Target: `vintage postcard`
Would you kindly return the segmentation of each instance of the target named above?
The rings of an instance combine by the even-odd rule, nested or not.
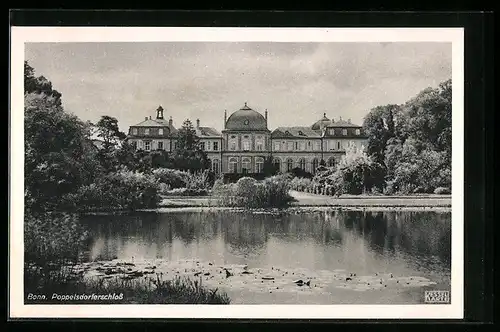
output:
[[[12,27],[10,137],[10,226],[9,305],[11,318],[288,318],[314,319],[463,318],[463,123],[464,56],[463,29],[229,28],[33,27]]]

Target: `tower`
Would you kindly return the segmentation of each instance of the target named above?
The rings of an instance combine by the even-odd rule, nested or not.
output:
[[[160,106],[159,106],[156,111],[157,111],[157,117],[155,118],[162,120],[164,119],[163,112],[164,111],[162,107]]]

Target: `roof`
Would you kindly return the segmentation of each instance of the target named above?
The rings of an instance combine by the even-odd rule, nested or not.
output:
[[[253,130],[251,131],[260,130],[268,130],[267,126],[267,122],[265,118],[258,112],[252,109],[245,104],[243,107],[230,115],[226,122],[225,127],[226,130],[239,130],[246,131]]]
[[[199,137],[222,137],[221,133],[220,133],[215,129],[211,127],[199,127],[197,128],[196,129],[196,135]]]
[[[321,136],[321,131],[319,130],[314,130],[309,127],[278,127],[271,134],[273,138],[276,137],[287,137],[310,138],[320,138]]]
[[[319,130],[324,126],[328,125],[331,121],[326,115],[326,113],[324,113],[323,118],[322,118],[316,122],[311,126],[311,129],[315,130]]]
[[[349,127],[355,127],[359,128],[362,127],[362,126],[354,124],[349,121],[346,121],[341,119],[339,120],[334,122],[332,121],[329,125],[328,123],[327,127],[340,127],[344,128]]]
[[[334,118],[330,119],[326,116],[325,112],[322,118],[316,122],[311,126],[311,129],[315,130],[319,130],[325,127],[341,127],[339,128],[356,127],[358,128],[363,127],[362,126],[351,123],[350,120],[346,121],[341,118],[337,121],[333,119]]]
[[[168,127],[168,121],[156,119],[147,119],[137,124],[132,126],[133,127]]]

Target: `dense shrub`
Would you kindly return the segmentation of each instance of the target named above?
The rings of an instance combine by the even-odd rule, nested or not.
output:
[[[76,192],[65,196],[63,199],[67,209],[92,211],[97,210],[105,210],[124,209],[133,210],[141,208],[155,208],[160,200],[159,191],[159,184],[154,176],[144,173],[122,170],[118,172],[107,174],[92,184],[80,187]]]
[[[291,190],[302,191],[306,191],[306,189],[312,185],[312,180],[308,178],[304,178],[294,177],[290,182],[290,188]]]
[[[50,213],[49,212],[35,214],[29,213],[25,214],[24,225],[24,251],[26,263],[34,262],[41,265],[47,262],[55,262],[64,259],[76,261],[79,253],[83,246],[88,234],[81,225],[77,216],[72,214],[68,214]]]
[[[291,180],[289,176],[281,175],[276,175],[261,181],[258,181],[252,178],[246,177],[242,178],[236,183],[224,184],[219,180],[214,184],[213,191],[213,196],[217,199],[219,204],[225,206],[230,206],[250,208],[259,208],[282,207],[287,206],[293,199],[289,194]]]
[[[170,189],[181,188],[186,187],[187,181],[189,174],[188,172],[181,171],[173,169],[163,168],[159,168],[154,170],[153,169],[153,174],[156,179],[161,183],[167,185]]]

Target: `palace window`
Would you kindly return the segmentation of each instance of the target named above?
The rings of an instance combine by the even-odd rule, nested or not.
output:
[[[335,135],[335,129],[330,129],[329,132],[330,135]]]
[[[211,149],[211,142],[209,141],[206,142],[206,147],[207,151],[210,151]]]
[[[160,128],[159,130],[159,134],[160,136],[164,135],[164,131],[163,128]]]
[[[318,159],[314,158],[312,162],[312,173],[314,174],[319,165]]]
[[[302,157],[299,161],[299,168],[302,168],[300,169],[305,170],[306,164],[304,157],[303,159]]]
[[[281,150],[280,149],[280,143],[278,142],[276,142],[274,146],[274,150],[277,151]]]
[[[341,148],[341,143],[339,142],[337,142],[337,149],[340,150]]]
[[[356,129],[355,132],[356,135],[360,135],[360,129]]]
[[[233,141],[231,142],[230,143],[230,150],[235,151],[236,149],[236,143],[237,142]]]
[[[305,142],[300,142],[300,150],[303,151],[305,150]]]
[[[250,141],[246,140],[244,141],[243,142],[243,150],[245,151],[249,151],[250,149]]]
[[[262,173],[263,171],[264,159],[261,157],[257,157],[255,160],[255,168],[256,173]]]
[[[309,140],[307,143],[308,150],[312,150],[312,144]]]
[[[219,161],[218,159],[214,159],[213,161],[212,159],[212,171],[216,174],[220,173],[219,172]]]
[[[138,133],[138,129],[137,128],[133,128],[132,130],[132,134],[135,135],[139,134]]]
[[[242,160],[242,173],[250,173],[251,171],[251,159],[248,157],[243,157]]]
[[[229,172],[233,173],[237,173],[237,158],[232,157],[234,158],[229,158]]]
[[[200,149],[203,151],[205,151],[205,142],[200,142]]]
[[[279,158],[275,158],[273,161],[274,168],[278,171],[281,171],[281,160]]]
[[[328,162],[328,166],[331,167],[335,166],[335,160],[332,156],[331,158],[329,158]]]
[[[150,141],[146,141],[145,144],[145,149],[146,151],[150,151],[151,147],[151,143]]]
[[[149,135],[150,134],[150,130],[151,129],[147,128],[145,130],[145,135]]]
[[[315,150],[319,151],[320,149],[321,151],[321,142],[319,141],[318,140],[315,144]]]
[[[133,149],[136,150],[137,150],[137,142],[135,141],[133,141],[132,144]]]
[[[263,137],[261,136],[257,136],[256,139],[256,150],[258,151],[262,151],[263,149]]]
[[[347,129],[343,129],[342,132],[342,133],[345,137],[347,134]]]
[[[297,142],[295,142],[295,150],[299,150],[299,143]]]
[[[287,150],[290,151],[294,150],[293,149],[293,142],[288,142],[287,146]]]
[[[293,163],[292,159],[288,159],[287,162],[287,171],[290,172],[293,168]]]
[[[158,143],[158,150],[163,150],[164,148],[163,143],[164,142],[160,141]]]
[[[219,147],[218,142],[213,142],[213,149],[214,151],[218,151]]]

